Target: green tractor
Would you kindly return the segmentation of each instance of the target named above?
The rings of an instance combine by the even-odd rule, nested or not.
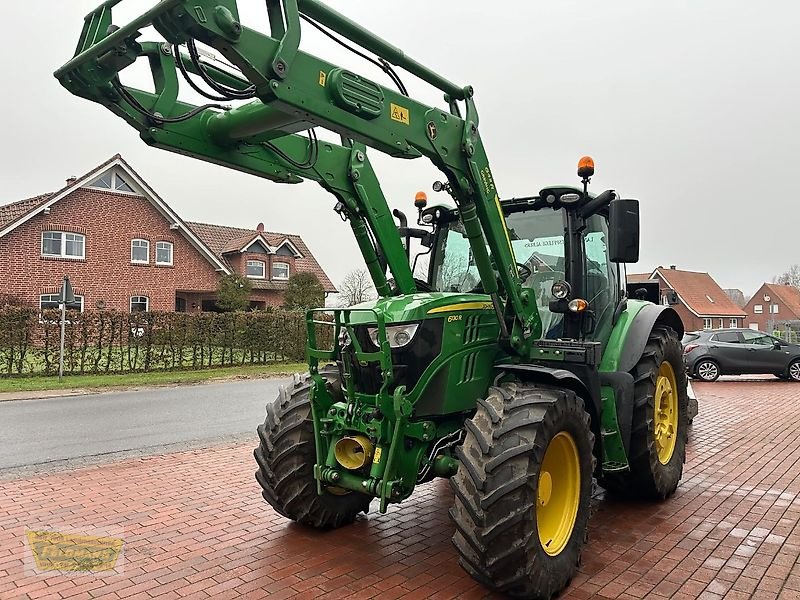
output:
[[[137,129],[145,143],[282,183],[315,180],[335,197],[334,212],[350,225],[380,298],[345,309],[308,312],[308,373],[296,377],[268,407],[255,456],[264,497],[282,516],[317,528],[335,528],[352,522],[376,500],[381,511],[410,497],[417,486],[437,477],[449,477],[453,491],[454,543],[464,569],[489,588],[522,598],[550,598],[566,586],[577,570],[586,535],[594,479],[613,493],[662,500],[674,492],[682,475],[688,426],[686,381],[681,350],[682,323],[672,308],[626,297],[624,264],[639,260],[639,204],[610,190],[594,195],[587,189],[595,167],[587,156],[578,165],[579,186],[552,186],[528,198],[500,200],[479,131],[473,88],[457,86],[317,0],[268,0],[269,35],[242,25],[235,0],[165,0],[124,26],[113,25],[111,10],[120,0],[108,0],[87,16],[75,56],[55,74],[71,93],[104,105]],[[392,216],[366,153],[367,146],[402,159],[428,158],[446,176],[433,188],[452,197],[455,208],[417,198],[417,228],[398,210]],[[301,22],[315,27],[379,67],[395,86],[390,87],[300,50]],[[444,108],[429,106],[410,97],[394,66],[444,92]],[[121,82],[123,70],[145,57],[153,74],[153,92]],[[198,106],[178,98],[183,82],[211,101]],[[141,30],[152,25],[163,40],[140,42]],[[317,138],[316,128],[339,134],[340,144]],[[427,276],[414,278],[419,259],[428,261]],[[213,48],[226,62],[211,59],[197,44]],[[424,251],[410,261],[412,242]]]

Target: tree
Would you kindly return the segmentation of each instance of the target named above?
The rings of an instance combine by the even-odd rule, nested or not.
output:
[[[792,287],[800,288],[800,264],[794,264],[785,272],[775,277],[772,281],[775,283],[794,286]]]
[[[222,276],[218,284],[216,304],[222,311],[226,312],[241,311],[247,309],[250,304],[249,300],[252,289],[252,285],[249,279],[241,275],[233,274]]]
[[[284,308],[291,309],[305,309],[323,307],[325,300],[325,291],[316,274],[309,272],[300,272],[291,276],[288,281],[283,304]]]
[[[366,269],[359,269],[348,272],[339,286],[339,303],[341,307],[346,307],[373,299],[376,295],[371,279]]]

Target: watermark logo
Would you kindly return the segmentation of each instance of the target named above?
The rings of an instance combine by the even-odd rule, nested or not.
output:
[[[116,570],[123,546],[123,539],[115,537],[84,535],[47,530],[26,530],[25,533],[37,571],[65,571],[96,572]]]

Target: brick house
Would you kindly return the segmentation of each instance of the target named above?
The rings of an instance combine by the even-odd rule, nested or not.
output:
[[[764,283],[745,306],[743,310],[747,313],[746,326],[752,329],[768,332],[778,330],[797,329],[800,322],[800,290],[792,286],[772,283]]]
[[[738,307],[708,273],[679,270],[673,265],[668,268],[658,267],[650,274],[629,274],[627,278],[629,285],[640,282],[657,280],[659,284],[660,303],[673,307],[680,316],[686,331],[742,327],[746,316],[744,310]]]
[[[61,190],[0,206],[0,292],[24,302],[46,308],[55,306],[63,275],[69,275],[82,309],[113,309],[125,311],[188,311],[213,310],[218,282],[223,275],[235,273],[245,274],[253,280],[252,307],[280,305],[289,276],[299,271],[312,271],[317,275],[327,293],[336,290],[300,236],[263,232],[263,225],[251,230],[184,222],[127,163],[119,154],[110,159],[79,178],[70,178]]]

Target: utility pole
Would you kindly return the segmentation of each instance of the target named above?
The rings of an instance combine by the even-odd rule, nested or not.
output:
[[[58,381],[61,382],[63,377],[64,359],[65,332],[66,318],[66,306],[75,302],[74,292],[70,282],[69,277],[65,274],[60,293],[59,301],[60,315],[60,348]]]

